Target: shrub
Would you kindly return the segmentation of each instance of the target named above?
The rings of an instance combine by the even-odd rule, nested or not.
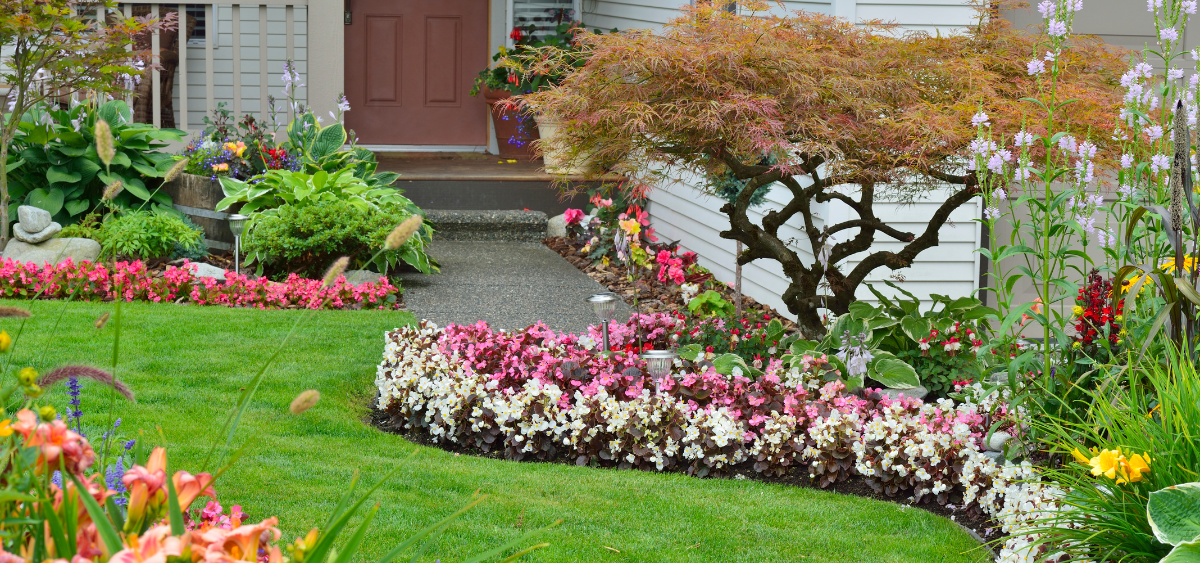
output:
[[[147,260],[205,255],[202,229],[173,213],[138,210],[110,216],[97,224],[97,215],[92,215],[79,224],[64,228],[61,236],[76,236],[94,239],[101,244],[103,255],[111,257]]]
[[[387,236],[398,224],[413,215],[391,205],[380,208],[363,208],[342,200],[320,201],[310,206],[284,205],[276,209],[276,213],[262,217],[246,240],[245,250],[250,260],[258,262],[261,269],[273,275],[292,273],[319,278],[329,263],[341,256],[351,256],[356,268],[376,268],[384,274],[404,262],[426,273],[436,272],[438,265],[425,254],[429,228],[425,227],[424,238],[415,235],[399,249],[379,254],[373,263],[362,262],[375,250],[382,247]]]

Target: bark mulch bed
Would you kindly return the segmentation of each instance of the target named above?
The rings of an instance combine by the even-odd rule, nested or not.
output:
[[[631,283],[628,276],[628,271],[624,264],[612,262],[607,266],[593,261],[578,250],[584,245],[568,237],[548,237],[542,242],[591,278],[621,297],[630,307],[634,307],[635,285],[638,307],[641,313],[686,311],[679,286],[672,283],[662,283],[657,278],[657,269],[645,271]],[[746,317],[761,318],[765,315],[780,321],[789,332],[796,328],[794,323],[774,309],[743,294],[742,301]],[[701,290],[713,289],[729,302],[734,303],[734,290],[729,285],[712,280],[711,273],[698,276],[690,276],[688,281],[701,284]],[[704,283],[711,280],[715,283]]]
[[[877,493],[860,478],[856,476],[822,489],[801,470],[795,470],[782,477],[765,476],[753,469],[753,459],[730,468],[729,478],[751,480],[766,483],[822,490],[874,499],[920,509],[952,520],[970,533],[997,556],[1005,535],[999,532],[999,523],[982,514],[974,515],[952,502],[944,506],[934,502],[913,503],[910,499],[889,496]],[[502,449],[485,452],[480,449],[445,441],[435,442],[427,432],[405,429],[403,425],[392,422],[384,412],[377,410],[373,400],[369,405],[365,422],[383,431],[398,435],[413,443],[439,449],[459,455],[465,455],[500,460],[506,460]],[[549,462],[575,466],[574,460],[557,458]],[[665,472],[683,473],[680,469]],[[607,470],[618,470],[613,468],[601,468]]]

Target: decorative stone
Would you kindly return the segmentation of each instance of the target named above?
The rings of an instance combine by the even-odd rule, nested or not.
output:
[[[548,237],[565,237],[567,233],[566,225],[565,214],[561,214],[549,219],[547,223],[546,230]]]
[[[986,446],[988,450],[996,452],[1003,452],[1005,444],[1012,439],[1012,435],[1008,433],[999,431],[993,433],[987,442]]]
[[[52,238],[41,244],[30,244],[16,239],[10,240],[4,250],[2,257],[23,263],[48,264],[58,264],[70,259],[75,262],[86,261],[94,262],[100,257],[101,247],[99,243],[93,240],[84,238]]]
[[[16,239],[31,244],[38,244],[50,239],[56,235],[62,230],[62,226],[56,222],[51,222],[48,226],[38,231],[31,232],[24,227],[22,223],[13,224],[13,234]]]
[[[52,219],[52,215],[48,212],[40,208],[26,205],[18,206],[18,217],[19,223],[26,232],[33,233],[37,233],[50,226]]]
[[[985,451],[981,454],[990,459],[998,465],[1003,465],[1005,461],[1004,455],[1000,452],[990,451]]]
[[[226,271],[222,268],[205,263],[189,263],[187,267],[192,271],[194,276],[198,278],[212,278],[219,281],[223,281],[226,279],[225,274]]]
[[[901,396],[918,399],[922,399],[929,393],[928,389],[922,386],[918,386],[910,389],[893,389],[889,388],[881,389],[880,392],[882,395],[894,400],[899,399]]]
[[[379,283],[382,276],[376,272],[368,270],[348,270],[343,273],[346,279],[346,283],[352,285],[359,285],[365,283]]]

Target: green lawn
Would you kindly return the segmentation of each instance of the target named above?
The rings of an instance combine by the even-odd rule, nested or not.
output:
[[[952,522],[916,509],[818,491],[732,480],[696,479],[679,475],[583,468],[558,464],[517,463],[460,456],[416,445],[365,424],[384,332],[413,318],[406,313],[369,311],[318,312],[296,336],[278,364],[272,368],[243,420],[236,442],[255,437],[258,445],[216,485],[223,505],[239,504],[253,517],[280,516],[286,542],[323,521],[357,468],[369,484],[403,462],[399,475],[373,496],[382,506],[366,542],[362,561],[373,561],[406,536],[464,505],[476,488],[493,496],[451,527],[425,560],[457,561],[519,535],[522,529],[564,519],[563,524],[542,535],[552,545],[527,559],[533,561],[659,561],[968,562],[987,560],[975,542]],[[303,312],[246,310],[157,304],[125,304],[119,377],[134,387],[138,403],[117,405],[126,435],[141,430],[153,441],[163,431],[172,466],[196,470],[238,392]],[[91,324],[112,304],[37,302],[15,353],[15,367],[32,365],[43,371],[66,362],[88,362],[102,367],[110,361],[113,323],[98,333]],[[84,391],[85,420],[96,426],[106,421],[107,395],[87,381]],[[323,398],[315,408],[297,417],[287,412],[294,395],[307,388],[319,389]],[[66,407],[61,386],[49,396],[61,410]],[[15,319],[0,319],[0,327],[15,335]],[[50,332],[60,313],[64,313],[57,333]]]

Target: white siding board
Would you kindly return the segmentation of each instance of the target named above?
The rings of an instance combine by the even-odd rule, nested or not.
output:
[[[719,232],[728,228],[728,219],[718,210],[725,201],[705,194],[685,182],[676,182],[651,191],[649,211],[652,225],[662,240],[678,240],[683,248],[696,252],[702,265],[712,271],[717,280],[730,283],[734,280],[735,241],[719,238]],[[956,210],[939,234],[940,244],[918,256],[914,266],[899,271],[905,280],[896,284],[923,299],[932,293],[960,296],[973,294],[978,282],[978,268],[975,256],[978,240],[978,224],[972,220],[980,210],[974,202]],[[743,293],[790,316],[780,297],[789,283],[777,261],[758,260],[743,267]],[[876,204],[877,216],[899,228],[918,234],[924,231],[926,223],[920,220],[931,216],[939,204],[935,201],[921,201],[909,204],[883,202]],[[797,228],[802,222],[798,216],[780,228],[781,239],[794,238],[799,253],[806,262],[811,262],[812,254],[807,244],[807,237]],[[783,205],[789,193],[781,188],[774,188],[768,193],[767,204],[749,213],[752,220],[759,221],[765,212]],[[899,293],[882,283],[894,274],[890,269],[880,268],[870,274],[865,282],[875,284],[880,293],[891,296]],[[878,235],[872,250],[899,250],[904,244]],[[850,272],[866,254],[860,252],[842,263],[842,272]],[[856,293],[859,299],[874,303],[875,297],[864,284]],[[840,241],[852,237],[856,230],[842,232]]]

